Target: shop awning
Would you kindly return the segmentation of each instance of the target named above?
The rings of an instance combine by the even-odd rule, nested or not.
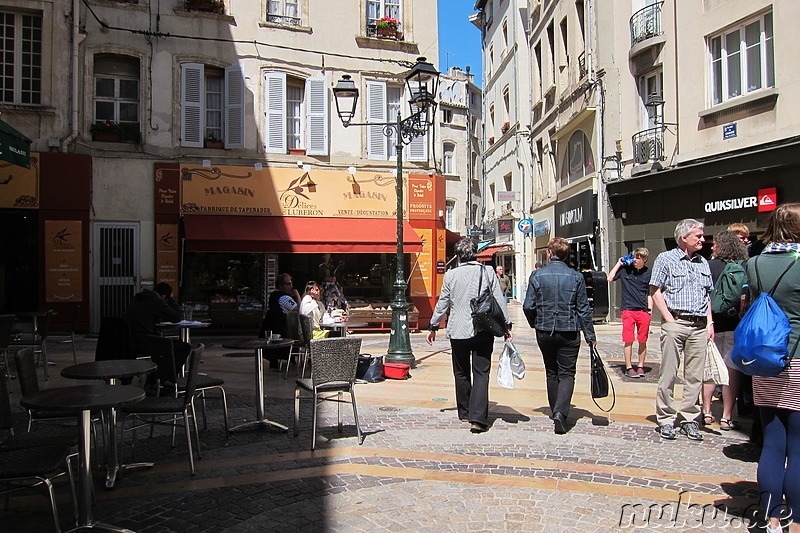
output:
[[[491,261],[494,254],[498,252],[511,250],[512,249],[511,245],[505,244],[501,244],[499,245],[491,245],[486,247],[478,253],[477,258],[478,261]]]
[[[187,251],[225,252],[302,253],[396,253],[396,221],[389,219],[316,218],[300,217],[267,217],[199,215],[185,215],[184,222]],[[404,249],[406,253],[422,251],[422,241],[407,221],[404,221]]]
[[[30,146],[33,141],[6,123],[0,120],[0,160],[8,162],[21,167],[30,168]]]

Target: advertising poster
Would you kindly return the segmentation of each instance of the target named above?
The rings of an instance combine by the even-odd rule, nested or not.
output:
[[[45,290],[47,302],[77,302],[82,301],[82,256],[83,252],[82,241],[82,222],[73,220],[64,221],[58,220],[45,220]]]
[[[169,284],[173,289],[173,297],[179,298],[179,251],[178,224],[156,224],[156,283],[164,282]]]
[[[433,261],[433,255],[435,243],[433,236],[433,229],[414,229],[423,241],[422,251],[411,255],[415,256],[412,261],[412,265],[410,285],[410,295],[413,297],[428,297],[428,295],[433,294],[433,277],[431,269],[436,267]]]

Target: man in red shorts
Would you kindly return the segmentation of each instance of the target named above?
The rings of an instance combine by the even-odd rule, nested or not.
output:
[[[644,364],[646,356],[648,335],[651,319],[652,299],[649,293],[649,287],[651,272],[646,266],[649,254],[648,248],[641,247],[634,250],[632,264],[626,264],[621,257],[612,269],[607,278],[609,282],[619,279],[622,283],[622,294],[621,317],[623,325],[622,338],[624,344],[625,376],[632,378],[637,378],[644,375]],[[632,348],[634,340],[638,340],[638,366],[634,367],[632,363]]]

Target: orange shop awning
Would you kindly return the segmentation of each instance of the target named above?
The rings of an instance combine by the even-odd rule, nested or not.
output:
[[[488,246],[478,253],[477,258],[478,261],[491,261],[494,254],[498,252],[510,250],[512,246],[505,244],[495,245]]]
[[[397,240],[396,219],[367,219],[335,218],[184,215],[184,225],[187,251],[228,252],[301,253],[395,253]],[[422,241],[407,221],[404,221],[403,241],[405,253],[422,252]]]

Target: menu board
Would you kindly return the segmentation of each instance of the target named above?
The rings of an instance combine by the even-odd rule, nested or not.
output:
[[[82,236],[82,222],[78,220],[45,220],[45,251],[45,293],[47,302],[77,302],[82,301],[83,288],[82,283],[82,259],[83,255]]]

